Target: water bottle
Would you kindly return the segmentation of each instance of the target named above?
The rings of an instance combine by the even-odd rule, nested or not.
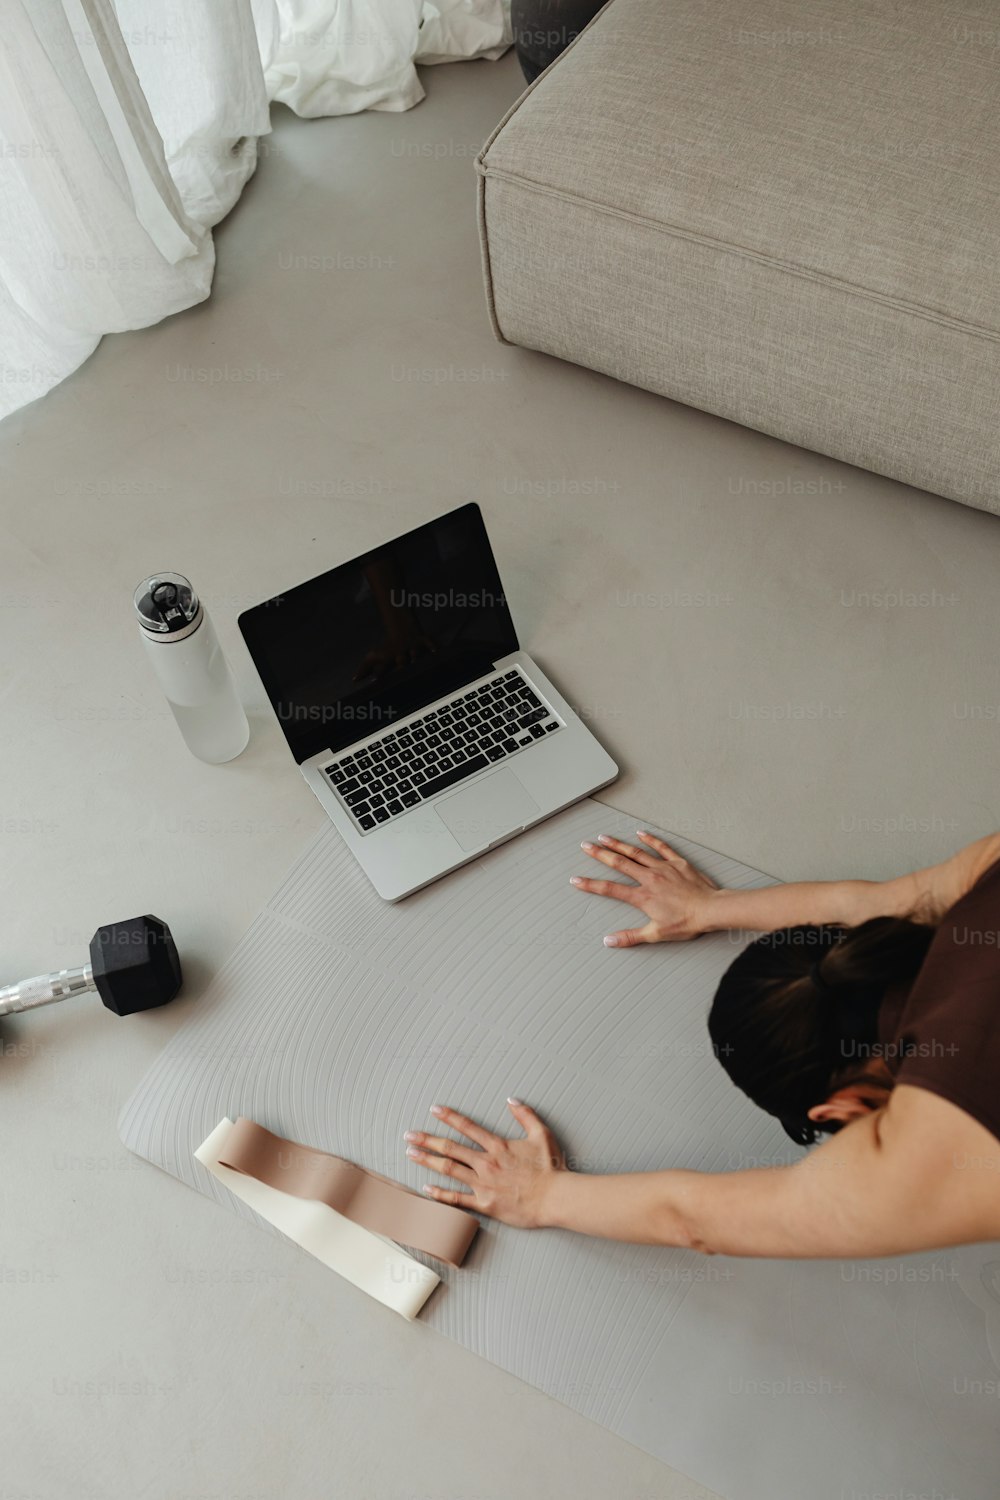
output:
[[[140,626],[140,637],[187,746],[195,756],[212,765],[229,761],[244,751],[249,739],[249,725],[232,673],[210,619],[188,579],[176,573],[160,572],[145,579],[134,592],[134,606]]]

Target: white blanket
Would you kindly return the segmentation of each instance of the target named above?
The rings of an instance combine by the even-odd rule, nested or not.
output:
[[[257,28],[272,50],[263,58],[268,95],[308,118],[374,109],[399,111],[408,109],[425,96],[414,65],[482,57],[497,59],[511,43],[509,0],[373,0],[256,0],[256,10],[273,9],[277,20],[265,30],[260,20]]]

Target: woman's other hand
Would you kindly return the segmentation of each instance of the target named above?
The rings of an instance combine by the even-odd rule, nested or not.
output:
[[[617,931],[605,937],[604,945],[626,947],[644,943],[689,940],[708,930],[707,915],[708,905],[720,888],[657,836],[641,830],[636,834],[644,847],[636,847],[605,835],[601,836],[596,844],[582,843],[583,850],[597,861],[628,877],[632,884],[619,881],[573,877],[571,883],[586,892],[626,902],[641,911],[648,919],[644,926]]]
[[[514,1227],[537,1228],[546,1224],[546,1195],[556,1175],[568,1170],[564,1155],[554,1135],[531,1108],[511,1098],[507,1107],[526,1133],[523,1139],[511,1140],[492,1133],[456,1111],[440,1106],[432,1106],[431,1113],[470,1141],[471,1145],[422,1132],[407,1131],[407,1157],[460,1185],[459,1190],[427,1185],[424,1191],[436,1201],[486,1214]]]

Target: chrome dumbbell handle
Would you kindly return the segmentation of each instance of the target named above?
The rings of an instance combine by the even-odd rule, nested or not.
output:
[[[0,1017],[53,1003],[96,988],[92,965],[89,963],[77,968],[57,971],[25,980],[17,984],[0,987]]]

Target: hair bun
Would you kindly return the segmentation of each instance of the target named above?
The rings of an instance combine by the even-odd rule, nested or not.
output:
[[[823,956],[813,962],[809,970],[810,981],[823,998],[828,999],[833,997],[838,987],[830,982],[822,973]]]

